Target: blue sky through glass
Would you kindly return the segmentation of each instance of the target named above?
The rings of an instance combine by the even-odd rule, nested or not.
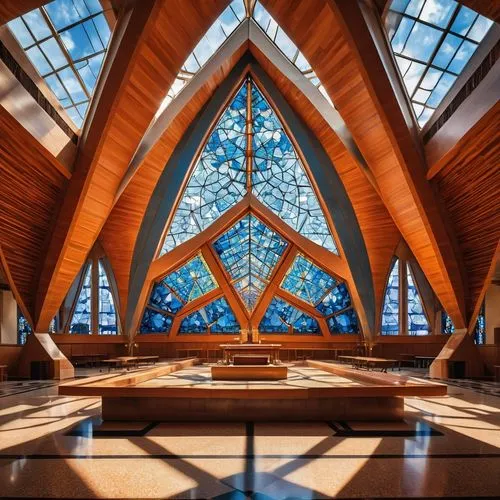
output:
[[[386,25],[398,66],[420,127],[425,125],[464,69],[493,24],[492,21],[453,0],[392,0],[386,20]]]
[[[43,78],[69,116],[78,128],[82,126],[89,103],[93,94],[111,34],[108,23],[104,15],[102,6],[98,0],[56,0],[9,22],[8,25],[34,66]]]

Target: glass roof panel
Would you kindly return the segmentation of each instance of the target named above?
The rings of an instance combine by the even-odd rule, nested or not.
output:
[[[399,331],[399,260],[396,259],[391,270],[386,288],[382,313],[382,320],[381,333],[384,335],[398,335]]]
[[[274,297],[259,325],[259,331],[263,333],[288,333],[289,327],[294,333],[301,334],[319,334],[321,333],[318,321],[314,318],[293,306],[287,302],[277,297]]]
[[[240,220],[224,234],[214,242],[213,246],[224,267],[230,276],[234,286],[249,311],[253,310],[272,273],[288,244],[276,233],[254,216],[250,214]]]
[[[252,90],[252,110],[253,132],[252,147],[253,151],[252,186],[252,191],[259,200],[295,230],[312,241],[334,253],[338,254],[337,249],[317,197],[300,159],[274,111],[254,84]]]
[[[183,65],[181,72],[172,86],[167,93],[155,116],[158,117],[166,108],[177,95],[184,86],[201,68],[215,53],[229,36],[230,36],[246,17],[246,13],[244,4],[244,0],[233,0],[220,15],[198,43]]]
[[[318,267],[300,253],[295,258],[291,266],[281,284],[281,288],[314,306],[318,305],[328,292],[337,285],[337,280]]]
[[[453,0],[392,0],[387,17],[387,27],[391,34],[391,44],[405,86],[412,103],[420,128],[425,125],[448,92],[457,78],[462,72],[494,22]],[[430,88],[427,75],[437,70],[443,70],[444,74],[438,84],[435,81]],[[421,91],[432,91],[437,84],[437,87],[430,98],[423,103]]]
[[[103,13],[103,8],[98,0],[56,0],[47,4],[9,22],[8,26],[26,52],[27,56],[53,92],[60,103],[77,127],[81,127],[97,80],[110,39],[111,32]]]

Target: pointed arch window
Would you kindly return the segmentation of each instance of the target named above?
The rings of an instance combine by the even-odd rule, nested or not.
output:
[[[83,274],[80,279],[81,282],[77,291],[76,299],[72,307],[71,319],[68,328],[69,333],[78,334],[90,334],[96,332],[101,335],[113,335],[118,333],[118,324],[114,296],[105,264],[101,258],[93,258],[86,263],[83,269]]]
[[[485,312],[485,303],[483,302],[480,309],[474,328],[473,335],[474,339],[474,343],[478,345],[482,345],[486,343],[486,334],[485,325],[486,321]],[[442,334],[450,334],[454,333],[455,329],[453,322],[448,314],[443,310],[441,318],[442,326]]]
[[[416,283],[410,262],[403,259],[395,258],[390,271],[385,291],[381,319],[381,335],[391,335],[406,334],[416,336],[428,335],[430,331],[429,321]],[[404,322],[401,318],[405,318]]]
[[[167,231],[160,255],[167,253],[205,229],[249,193],[277,215],[293,229],[315,243],[338,255],[338,250],[314,188],[303,164],[276,113],[252,80],[247,78],[223,113],[209,137],[191,174]]]
[[[14,19],[8,23],[9,28],[16,38],[26,55],[76,126],[81,129],[100,73],[111,35],[111,31],[102,6],[99,0],[56,0]]]

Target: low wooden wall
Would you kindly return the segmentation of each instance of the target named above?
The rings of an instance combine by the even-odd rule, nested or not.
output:
[[[491,344],[489,345],[479,345],[478,348],[481,356],[484,362],[486,370],[486,375],[490,376],[494,374],[494,365],[500,365],[500,345]]]
[[[8,374],[14,374],[16,370],[17,364],[22,348],[23,347],[18,345],[4,344],[0,344],[0,364],[8,366],[7,370]]]
[[[89,335],[67,334],[51,334],[52,339],[70,361],[73,356],[94,355],[105,355],[109,357],[123,356],[127,354],[127,349],[126,345],[128,341],[127,337],[120,335]]]
[[[409,354],[419,356],[437,356],[449,338],[447,335],[430,335],[426,336],[377,336],[373,350],[372,355],[378,357],[398,359],[401,354]]]

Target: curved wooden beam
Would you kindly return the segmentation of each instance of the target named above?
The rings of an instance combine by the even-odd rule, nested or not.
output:
[[[145,132],[189,52],[226,5],[228,0],[217,0],[202,3],[183,0],[144,0],[134,8],[124,9],[120,14],[103,70],[104,81],[94,98],[98,105],[92,105],[89,114],[90,121],[85,128],[73,176],[50,241],[38,286],[35,323],[37,329],[47,326],[62,301],[111,211],[123,176]]]
[[[439,204],[425,176],[426,166],[421,147],[407,124],[378,51],[387,50],[387,46],[377,46],[358,2],[338,0],[313,0],[306,2],[292,2],[285,5],[277,0],[262,0],[265,6],[276,20],[297,44],[316,72],[346,123],[376,179],[383,200],[392,217],[414,254],[435,292],[459,329],[466,324],[464,281],[462,275],[461,256],[450,230],[443,218]]]

